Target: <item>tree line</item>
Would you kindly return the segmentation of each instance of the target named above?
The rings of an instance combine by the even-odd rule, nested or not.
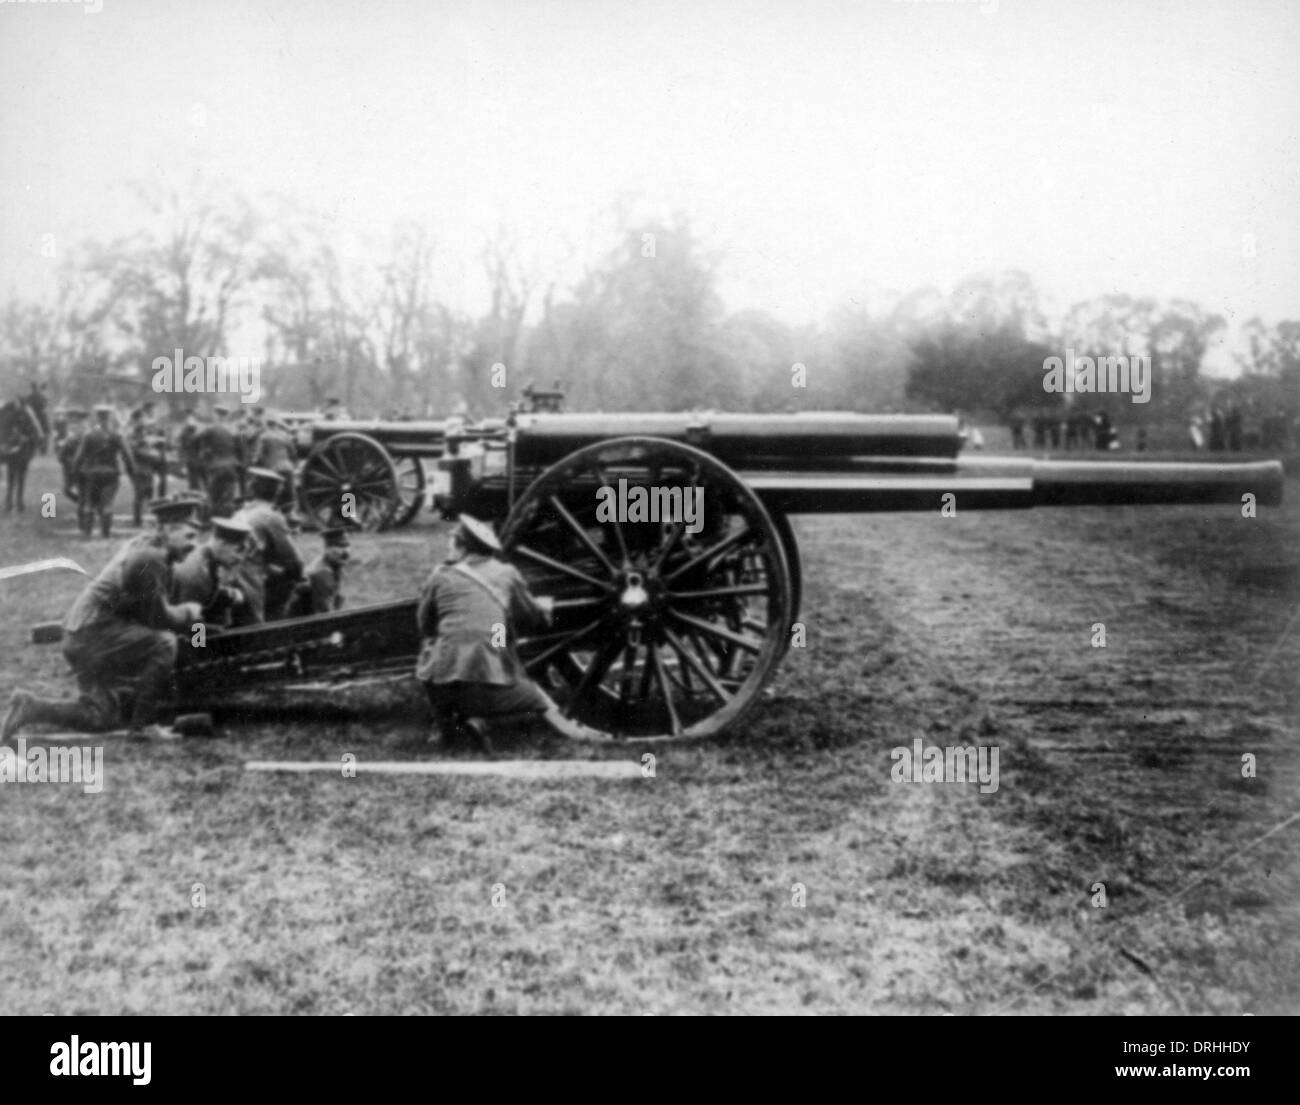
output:
[[[974,274],[946,295],[928,286],[868,307],[850,301],[819,323],[793,327],[761,310],[728,311],[719,292],[721,258],[704,244],[684,215],[622,223],[610,249],[565,286],[504,227],[483,243],[480,258],[486,305],[476,313],[449,306],[433,290],[443,257],[429,228],[413,222],[396,226],[383,259],[365,263],[344,255],[324,224],[280,201],[258,204],[238,195],[203,201],[143,185],[137,191],[144,230],[114,241],[80,240],[60,258],[58,295],[52,304],[11,295],[0,309],[0,377],[11,390],[18,380],[43,380],[58,394],[100,394],[98,379],[147,381],[156,356],[260,356],[265,403],[285,409],[317,409],[332,395],[358,414],[430,416],[498,414],[525,383],[563,383],[571,410],[945,410],[998,419],[1062,406],[1066,397],[1044,391],[1044,361],[1069,349],[1081,356],[1149,356],[1153,399],[1138,408],[1124,396],[1087,395],[1077,399],[1141,420],[1181,421],[1225,386],[1242,402],[1293,409],[1300,400],[1300,322],[1246,323],[1242,378],[1224,386],[1201,375],[1205,352],[1226,327],[1225,319],[1193,302],[1118,293],[1085,300],[1049,321],[1031,277],[1020,271]],[[232,349],[233,335],[250,333],[250,320],[263,345],[259,350]]]

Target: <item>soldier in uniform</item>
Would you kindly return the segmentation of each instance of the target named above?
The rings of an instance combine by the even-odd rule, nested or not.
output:
[[[134,492],[133,507],[133,521],[136,526],[141,526],[145,504],[157,497],[165,497],[166,489],[164,443],[159,442],[157,426],[150,416],[153,404],[149,403],[133,412],[130,417],[127,438],[135,471],[132,480]]]
[[[92,536],[96,517],[100,522],[101,533],[104,538],[111,536],[112,510],[119,483],[122,465],[133,479],[135,468],[131,455],[121,436],[114,430],[110,422],[113,411],[111,406],[101,404],[95,408],[96,423],[83,437],[72,462],[74,476],[78,482],[78,515],[82,534],[87,537]]]
[[[282,482],[276,501],[277,508],[288,518],[293,514],[295,503],[295,442],[280,422],[272,420],[265,425],[257,439],[251,459],[251,465],[273,471],[281,477]]]
[[[154,724],[159,704],[169,692],[178,647],[175,633],[187,633],[202,617],[198,603],[169,603],[172,566],[192,550],[197,535],[192,522],[194,501],[162,501],[150,505],[157,527],[126,542],[76,600],[64,622],[63,652],[78,682],[79,696],[76,700],[43,700],[21,690],[13,693],[0,732],[4,740],[26,724],[46,723],[85,732],[99,732],[127,724],[137,736],[165,736]]]
[[[246,412],[238,421],[235,427],[240,453],[240,470],[239,483],[241,499],[248,499],[247,481],[247,471],[250,466],[258,466],[254,458],[258,441],[263,431],[264,408],[257,406]]]
[[[204,488],[208,495],[212,512],[216,516],[230,516],[235,508],[235,501],[240,485],[242,459],[239,440],[228,423],[229,407],[219,404],[213,407],[214,422],[199,431],[194,440],[196,457],[204,478]]]
[[[286,611],[286,617],[299,617],[333,612],[343,607],[342,584],[343,567],[350,558],[347,530],[343,526],[322,530],[323,552],[308,564],[303,581],[297,585]]]
[[[24,401],[39,425],[41,430],[40,450],[42,455],[46,455],[50,438],[50,424],[46,394],[46,384],[32,381],[29,392]]]
[[[424,685],[437,719],[437,731],[431,742],[441,744],[467,733],[476,736],[482,748],[489,749],[484,717],[505,714],[549,713],[558,709],[541,688],[526,675],[515,649],[516,628],[541,628],[551,621],[550,601],[534,599],[518,569],[495,557],[502,549],[490,526],[463,514],[451,537],[450,558],[432,572],[422,591],[416,616],[423,643],[415,674]]]
[[[195,412],[191,410],[187,413],[178,437],[178,448],[179,458],[185,470],[188,488],[192,491],[204,491],[203,470],[199,460],[196,439],[201,429]]]
[[[63,492],[72,502],[77,502],[79,498],[74,463],[77,451],[86,432],[86,424],[87,412],[79,408],[68,408],[63,416],[66,420],[66,432],[56,445],[56,457],[63,473]]]
[[[235,573],[245,556],[251,539],[251,532],[245,524],[229,518],[213,518],[208,539],[199,544],[174,567],[170,600],[174,603],[192,602],[201,605],[203,622],[225,627],[233,623],[239,610],[246,605],[245,598],[236,582]]]
[[[282,481],[274,471],[253,467],[248,470],[249,501],[233,517],[251,530],[250,551],[239,572],[240,588],[246,596],[248,606],[247,621],[253,623],[276,620],[284,616],[284,610],[296,586],[303,579],[303,561],[290,533],[287,522],[273,505]]]

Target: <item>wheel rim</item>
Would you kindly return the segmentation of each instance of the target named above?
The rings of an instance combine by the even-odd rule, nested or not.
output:
[[[421,459],[415,456],[404,456],[393,459],[397,474],[400,503],[385,528],[405,526],[410,523],[418,513],[423,502],[426,485],[426,478]]]
[[[400,504],[399,477],[392,460],[378,443],[362,434],[343,433],[331,437],[312,450],[305,463],[301,475],[300,501],[303,511],[324,527],[343,524],[355,525],[366,530],[377,530],[386,523]],[[350,514],[345,512],[345,503],[350,507]]]
[[[556,623],[546,632],[520,641],[519,652],[527,670],[555,699],[566,716],[559,728],[569,735],[652,741],[685,740],[712,736],[737,721],[753,703],[784,652],[790,630],[792,582],[781,536],[759,499],[738,476],[705,452],[676,442],[652,438],[624,438],[581,449],[539,476],[516,504],[503,529],[503,546],[536,593],[556,600]],[[691,535],[682,520],[597,521],[597,487],[617,487],[622,479],[632,498],[637,487],[679,488],[684,496],[702,490],[703,527]]]

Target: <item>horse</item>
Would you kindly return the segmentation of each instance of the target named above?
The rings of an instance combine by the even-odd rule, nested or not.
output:
[[[26,476],[32,458],[38,450],[44,438],[39,420],[26,403],[19,399],[12,399],[0,407],[0,454],[6,469],[5,513],[13,512],[15,505],[20,512],[25,509],[24,496]]]

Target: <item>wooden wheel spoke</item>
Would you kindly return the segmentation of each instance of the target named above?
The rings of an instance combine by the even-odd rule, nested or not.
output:
[[[552,657],[558,653],[565,650],[580,640],[588,636],[603,623],[598,619],[576,631],[560,633],[540,638],[531,638],[529,643],[539,640],[559,639],[556,643],[537,655],[524,661],[525,669],[529,671],[545,663]]]
[[[660,571],[664,562],[676,546],[685,530],[685,522],[680,520],[672,524],[672,530],[657,552],[654,560],[650,566],[650,571]]]
[[[323,451],[316,455],[313,461],[326,471],[323,474],[337,481],[343,478],[341,471],[329,460],[327,451]]]
[[[697,617],[673,610],[670,615],[678,621],[692,627],[697,631],[729,642],[754,654],[761,652],[762,645],[750,638]]]
[[[579,569],[555,560],[527,546],[521,545],[515,545],[511,551],[513,555],[521,556],[534,562],[582,581],[606,593],[611,589],[610,585]]]
[[[650,658],[653,663],[646,666],[648,671],[652,665],[656,680],[664,697],[673,736],[680,736],[682,728],[675,704],[667,673],[664,667],[663,661],[657,646],[651,645],[649,649]]]
[[[618,640],[606,641],[593,656],[590,664],[573,690],[569,701],[564,710],[565,716],[570,716],[593,686],[598,686],[611,665],[622,645]]]
[[[734,547],[752,533],[747,522],[743,527],[734,533],[724,538],[708,549],[696,555],[664,577],[664,583],[668,584],[681,575],[694,568],[713,559]]]
[[[767,584],[757,583],[753,584],[743,584],[691,591],[668,591],[666,596],[675,601],[700,601],[709,599],[749,595],[765,595],[770,591]]]
[[[665,637],[678,655],[700,678],[724,704],[729,703],[733,698],[722,686],[714,674],[672,631],[665,628],[664,633]]]
[[[619,688],[620,703],[625,710],[628,706],[630,693],[635,674],[636,659],[641,645],[628,642],[624,650],[622,659],[623,667],[620,673]]]
[[[556,599],[553,604],[553,609],[557,610],[574,609],[590,606],[600,606],[607,600],[601,596]]]
[[[615,519],[612,525],[624,564],[628,563],[629,557],[628,549],[621,522]],[[589,470],[596,474],[597,486],[610,486],[605,474],[605,469],[594,459],[590,464]]]
[[[591,538],[587,531],[565,507],[556,495],[551,495],[549,501],[553,508],[568,525],[573,532],[586,547],[602,564],[611,576],[616,574],[615,567],[605,554]]]

